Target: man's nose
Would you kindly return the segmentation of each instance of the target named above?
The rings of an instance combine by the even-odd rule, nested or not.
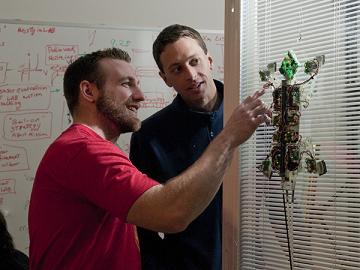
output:
[[[195,68],[189,65],[187,65],[185,69],[186,75],[186,79],[191,80],[195,80],[197,76],[197,72]]]
[[[132,94],[133,100],[140,101],[144,101],[145,99],[144,94],[140,87],[138,86],[137,86],[133,89]]]

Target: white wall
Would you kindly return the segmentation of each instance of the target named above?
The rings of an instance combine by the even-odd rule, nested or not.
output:
[[[170,24],[179,23],[191,26],[199,30],[223,30],[224,22],[224,0],[183,0],[180,5],[178,0],[134,0],[126,1],[104,0],[100,1],[90,0],[61,0],[57,1],[51,0],[0,0],[0,19],[11,20],[17,19],[27,21],[47,22],[97,25],[101,24],[109,26],[148,28],[162,28]],[[22,149],[22,156],[30,161],[26,170],[8,171],[0,170],[0,188],[3,183],[11,192],[0,194],[0,207],[4,212],[7,218],[9,230],[14,238],[16,247],[28,254],[27,215],[29,196],[37,164],[46,148],[39,145],[45,140],[23,141],[13,141],[0,133],[0,150],[9,147],[6,143],[10,144],[12,148],[8,152],[12,149]],[[36,55],[42,59],[40,47],[45,49],[45,45],[60,39],[55,37],[61,33],[59,26],[55,36],[36,36],[36,40],[27,35],[16,35],[17,31],[11,31],[9,23],[6,29],[0,23],[0,60],[12,67],[6,75],[6,84],[12,84],[19,79],[18,66],[21,70],[25,63],[34,63]],[[223,75],[223,38],[216,41],[208,35],[209,41],[213,40],[213,49],[208,43],[209,49],[213,56],[217,67],[214,74],[216,78],[221,80]],[[59,122],[53,125],[58,131],[53,133],[51,138],[45,139],[47,144],[55,138],[62,127],[61,120],[67,120],[61,113],[54,113],[54,117],[59,118]],[[80,36],[75,39],[72,35],[61,37],[61,41],[68,39],[76,44],[85,43],[89,46],[87,33],[85,34],[86,42],[83,42]],[[2,130],[3,117],[7,117],[10,113],[1,113],[9,111],[1,107],[0,112],[0,130]],[[151,51],[152,35],[138,47],[146,46]],[[35,71],[30,81],[35,80],[39,82],[39,76],[49,78],[44,75],[40,75]],[[13,46],[9,44],[15,39],[9,38],[13,34],[24,41],[16,41]],[[160,86],[148,87],[150,97],[153,89],[159,90]],[[53,106],[63,105],[53,100],[49,103]],[[0,86],[4,84],[5,77],[0,75]],[[39,65],[46,70],[47,66],[40,60]],[[33,108],[39,109],[44,102],[40,103]],[[98,42],[106,42],[105,38],[101,38]],[[172,92],[164,97],[172,97]],[[152,78],[140,78],[145,81]],[[50,85],[47,80],[43,85]],[[82,51],[88,49],[84,45]],[[147,59],[152,59],[151,53]],[[62,81],[57,77],[57,83]],[[61,83],[56,87],[61,89]],[[34,152],[39,153],[36,158]],[[161,85],[165,86],[159,78]],[[17,184],[15,193],[15,180]],[[96,34],[99,36],[101,31]]]
[[[130,0],[126,1],[122,0],[56,0],[1,0],[0,19],[17,19],[39,21],[62,22],[94,24],[104,24],[113,26],[132,27],[150,27],[148,28],[163,27],[175,23],[185,24],[198,29],[219,30],[224,30],[224,0]]]

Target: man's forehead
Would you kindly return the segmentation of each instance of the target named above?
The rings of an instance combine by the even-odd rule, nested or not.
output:
[[[117,66],[117,65],[121,66],[125,68],[126,67],[132,67],[131,63],[128,62],[124,60],[115,58],[104,58],[99,61],[99,62],[103,67],[112,66]]]
[[[177,58],[181,59],[193,56],[199,55],[203,55],[204,53],[203,49],[201,47],[196,40],[187,37],[183,37],[172,43],[167,44],[162,52],[161,51],[160,58],[161,60],[165,60],[168,62],[177,61]]]
[[[122,75],[122,77],[133,77],[131,78],[137,79],[136,73],[135,69],[132,64],[124,60],[118,59],[109,58],[105,58],[100,61],[100,65],[103,70],[110,73],[116,72]]]
[[[199,50],[197,49],[203,50],[198,42],[198,41],[190,37],[182,37],[177,40],[166,45],[161,53],[161,54],[166,53],[170,51],[181,51],[190,49]]]

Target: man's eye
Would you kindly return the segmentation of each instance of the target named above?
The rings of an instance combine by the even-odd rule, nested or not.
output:
[[[190,63],[193,67],[194,66],[198,64],[199,63],[199,59],[197,58],[193,59],[190,61]]]
[[[181,69],[179,66],[177,67],[175,67],[171,69],[171,73],[179,73]]]
[[[121,85],[124,87],[130,87],[131,85],[131,83],[129,82],[123,82]]]

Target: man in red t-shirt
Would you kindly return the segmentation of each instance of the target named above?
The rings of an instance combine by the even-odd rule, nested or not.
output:
[[[91,269],[112,269],[141,270],[139,249],[134,225],[152,230],[170,233],[181,231],[205,209],[219,188],[225,171],[237,146],[247,140],[258,126],[268,118],[269,112],[259,98],[264,92],[257,92],[252,96],[247,98],[237,107],[222,131],[212,142],[202,156],[186,171],[164,184],[160,184],[138,171],[115,143],[122,133],[135,131],[140,128],[140,121],[135,114],[144,98],[135,70],[130,63],[130,57],[126,52],[116,48],[112,48],[85,55],[70,64],[64,75],[64,93],[74,124],[65,131],[50,145],[38,167],[31,196],[29,214],[30,252],[30,269],[64,269],[68,270]]]

